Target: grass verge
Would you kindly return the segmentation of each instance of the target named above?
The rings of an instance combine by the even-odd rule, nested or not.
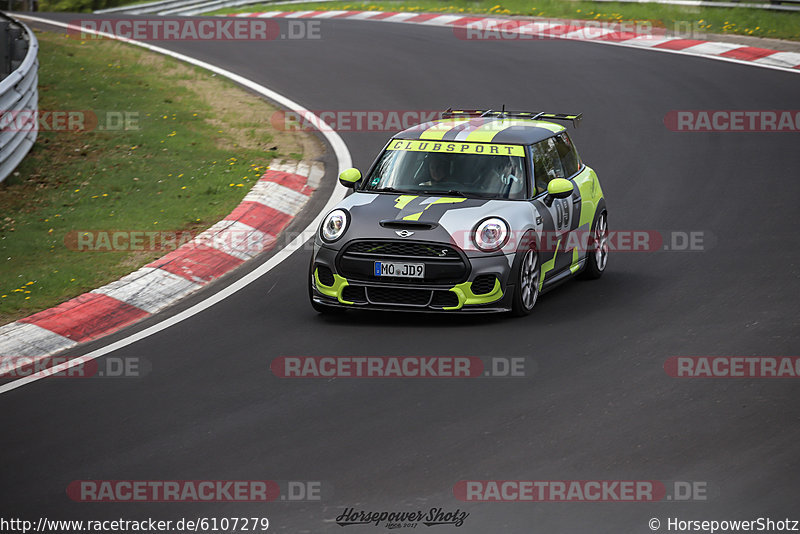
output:
[[[142,251],[78,252],[64,240],[70,233],[87,230],[174,231],[201,231],[228,214],[236,206],[273,158],[315,157],[322,148],[309,134],[273,130],[269,120],[276,109],[230,82],[198,68],[131,46],[108,40],[81,41],[56,33],[36,32],[40,42],[39,111],[82,111],[73,131],[41,131],[33,149],[16,171],[0,185],[0,325],[60,303],[118,278],[166,253]]]
[[[409,1],[359,2],[340,1],[317,3],[307,3],[278,6],[267,3],[223,9],[212,13],[219,14],[281,10],[369,10],[410,12],[483,13],[498,15],[511,15],[608,21],[650,21],[654,26],[687,35],[691,32],[697,38],[702,38],[702,34],[711,33],[754,36],[792,40],[800,40],[800,12],[781,12],[756,9],[682,6],[654,4],[604,3],[556,0],[453,0],[444,3],[440,0],[413,0]]]

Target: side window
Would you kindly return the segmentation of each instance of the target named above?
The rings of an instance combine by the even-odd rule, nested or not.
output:
[[[532,149],[534,168],[534,177],[536,189],[535,194],[539,194],[546,190],[548,182],[552,179],[565,177],[563,168],[554,138],[550,138],[533,145]]]
[[[576,173],[577,173],[580,167],[580,163],[576,149],[567,134],[564,132],[555,138],[556,146],[566,177],[570,177]]]

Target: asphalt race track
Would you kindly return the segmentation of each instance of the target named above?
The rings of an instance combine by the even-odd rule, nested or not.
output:
[[[650,519],[713,520],[799,517],[797,499],[800,489],[800,396],[796,379],[673,379],[664,372],[664,360],[675,355],[797,356],[800,345],[800,255],[798,251],[800,138],[797,133],[675,133],[665,127],[663,117],[672,110],[797,110],[800,75],[681,55],[571,41],[462,41],[445,28],[333,20],[321,22],[322,40],[251,42],[162,42],[157,44],[234,71],[315,110],[420,110],[497,107],[585,113],[580,130],[570,130],[585,162],[598,171],[607,198],[610,229],[703,233],[703,251],[616,252],[599,282],[573,281],[542,297],[531,316],[524,319],[353,313],[331,318],[314,314],[305,295],[309,250],[301,250],[247,288],[202,313],[111,354],[146,359],[153,368],[143,379],[40,380],[2,395],[0,413],[2,472],[0,495],[4,517],[83,519],[267,516],[275,531],[291,533],[341,532],[334,520],[347,507],[368,510],[462,509],[470,513],[463,526],[417,527],[471,533],[645,533]],[[273,357],[296,356],[464,356],[525,358],[529,377],[458,380],[278,379],[269,370]],[[79,503],[66,497],[68,483],[84,479],[322,481],[325,498],[320,502],[224,503]],[[458,480],[625,480],[704,481],[709,489],[706,501],[641,503],[463,503],[452,495]],[[340,132],[360,170],[367,169],[389,132]],[[348,526],[344,533],[386,530],[374,526]]]

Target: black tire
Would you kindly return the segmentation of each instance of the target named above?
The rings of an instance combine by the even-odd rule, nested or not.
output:
[[[512,279],[514,282],[514,293],[512,297],[512,308],[511,315],[519,317],[529,315],[538,299],[541,270],[538,253],[534,246],[530,246],[518,250],[517,255],[520,259],[512,272]]]
[[[587,254],[586,264],[580,276],[585,279],[597,279],[601,277],[607,266],[609,252],[608,239],[608,234],[607,215],[606,211],[603,211],[596,216],[591,228],[592,242],[591,247]]]
[[[320,314],[326,315],[336,312],[336,308],[319,303],[314,301],[313,296],[313,263],[309,266],[308,289],[309,300],[313,309]]]

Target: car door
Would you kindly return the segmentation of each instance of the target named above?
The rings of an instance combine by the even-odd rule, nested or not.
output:
[[[570,179],[576,172],[575,163],[568,157],[562,157],[562,152],[568,156],[570,145],[560,136],[553,136],[531,146],[534,174],[535,195],[533,202],[543,219],[543,232],[540,253],[540,263],[542,267],[542,282],[547,281],[576,264],[580,258],[569,233],[576,228],[580,219],[580,191],[574,186],[572,196],[563,199],[548,198],[546,191],[549,181],[556,178]]]
[[[571,206],[571,217],[569,231],[573,233],[565,237],[564,244],[565,249],[571,252],[569,266],[573,272],[579,268],[586,255],[586,247],[581,239],[585,237],[578,230],[580,225],[582,205],[583,204],[578,181],[582,174],[583,167],[576,149],[568,134],[564,131],[553,138],[555,143],[566,179],[570,180],[573,185],[573,192],[570,198]]]

